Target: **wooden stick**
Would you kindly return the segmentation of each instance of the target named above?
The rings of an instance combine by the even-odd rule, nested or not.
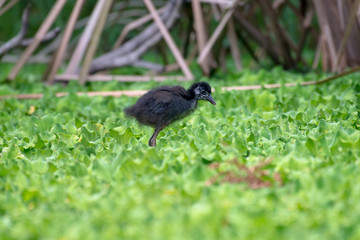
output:
[[[48,30],[51,26],[63,7],[66,2],[66,0],[57,0],[47,17],[37,32],[34,38],[34,40],[26,49],[17,63],[8,76],[8,80],[13,80],[24,65],[29,58],[33,53],[41,42]]]
[[[224,28],[226,24],[230,18],[234,10],[233,11],[233,8],[228,10],[216,28],[214,32],[211,36],[209,40],[203,50],[201,51],[199,56],[197,60],[199,64],[202,64],[206,59],[210,51],[217,39],[220,35]]]
[[[148,91],[144,90],[128,90],[126,91],[118,91],[98,92],[77,92],[76,95],[81,96],[87,96],[91,97],[96,96],[103,96],[103,97],[107,96],[118,97],[122,96],[137,97],[142,95],[146,93]],[[0,96],[0,99],[16,98],[17,99],[38,99],[42,98],[44,94],[20,94],[18,95],[8,95]],[[55,94],[56,97],[64,97],[69,95],[69,93],[64,92],[60,92]]]
[[[101,34],[102,34],[109,11],[112,4],[113,0],[102,0],[103,4],[102,5],[102,10],[97,24],[93,34],[86,54],[84,58],[84,62],[80,73],[79,79],[79,83],[83,85],[85,84],[86,78],[88,74],[90,66],[95,54],[95,52],[99,42]]]
[[[344,52],[346,44],[348,40],[352,29],[356,19],[356,14],[360,4],[360,0],[356,0],[351,11],[346,28],[345,33],[341,41],[340,46],[338,51],[337,56],[335,67],[333,70],[336,71],[338,71],[340,61]]]
[[[103,2],[101,1],[97,1],[97,3],[94,9],[91,14],[90,20],[88,21],[74,52],[71,58],[67,68],[65,72],[67,73],[65,74],[71,74],[75,73],[79,66],[82,58],[87,48],[99,17],[101,12]]]
[[[96,92],[77,92],[76,94],[79,96],[83,95],[92,96],[109,96],[118,97],[122,96],[137,97],[145,94],[148,90],[129,90],[125,91],[118,91]],[[286,87],[294,87],[299,85],[301,86],[320,85],[347,75],[360,71],[360,66],[355,68],[354,68],[339,74],[317,81],[310,81],[299,83],[287,83],[283,85]],[[265,85],[258,85],[240,86],[222,87],[221,90],[226,91],[243,91],[265,89],[276,88],[280,88],[283,84],[267,84]],[[16,98],[17,99],[38,99],[43,97],[43,94],[20,94],[18,95],[8,95],[0,96],[0,99]],[[55,93],[56,97],[63,97],[69,94],[61,91],[60,93]]]
[[[74,29],[75,24],[79,15],[85,0],[77,0],[70,17],[67,24],[65,31],[60,43],[59,47],[58,47],[56,52],[53,57],[52,64],[50,64],[48,69],[46,73],[45,73],[43,78],[45,81],[46,79],[48,84],[53,84],[54,82],[54,78],[63,60],[64,55],[68,45],[69,41]]]
[[[174,79],[172,80],[185,81],[190,80],[186,77],[182,76],[137,76],[127,75],[123,76],[117,75],[100,75],[96,74],[98,75],[87,75],[86,80],[91,82],[94,81],[101,81],[106,82],[110,81],[129,82],[139,82],[154,81],[159,82]],[[55,76],[55,80],[58,81],[69,81],[78,79],[80,77],[76,74],[62,74],[64,75],[59,75]]]
[[[160,18],[151,0],[144,0],[144,2],[146,6],[151,14],[153,16],[154,20],[158,26],[160,31],[169,47],[180,66],[182,71],[189,80],[193,80],[195,78],[194,77],[179,50],[175,44],[173,39],[172,38],[163,22]]]
[[[2,8],[1,7],[0,5],[1,10],[0,8],[0,16],[2,15],[10,9],[18,2],[20,1],[18,0],[13,0],[7,4]],[[2,5],[5,1],[4,1],[0,4]]]

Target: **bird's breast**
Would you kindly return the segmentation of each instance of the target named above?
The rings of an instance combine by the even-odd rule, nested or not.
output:
[[[191,109],[195,109],[197,105],[197,100],[193,99],[195,100],[192,100],[191,105]]]

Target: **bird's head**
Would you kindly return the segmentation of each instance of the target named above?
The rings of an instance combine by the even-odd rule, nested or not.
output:
[[[190,88],[189,90],[192,91],[196,99],[201,100],[206,100],[213,104],[214,105],[216,105],[216,103],[214,99],[212,98],[211,93],[211,88],[209,84],[205,82],[197,82],[199,83],[194,83]]]

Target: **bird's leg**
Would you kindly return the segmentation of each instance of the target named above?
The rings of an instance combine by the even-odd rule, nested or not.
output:
[[[156,140],[157,136],[159,133],[163,128],[155,128],[155,130],[153,134],[149,140],[149,146],[152,147],[156,147]]]

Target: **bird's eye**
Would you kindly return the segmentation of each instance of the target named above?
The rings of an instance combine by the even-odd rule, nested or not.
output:
[[[207,94],[206,93],[206,91],[202,90],[201,93],[203,95]]]

